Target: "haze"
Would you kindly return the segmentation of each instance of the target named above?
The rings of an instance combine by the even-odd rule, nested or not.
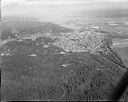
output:
[[[98,9],[112,9],[114,8],[127,9],[128,5],[128,0],[3,0],[1,6],[2,4],[2,17],[8,16],[12,16],[17,17],[15,16],[31,17],[35,17],[39,18],[44,21],[59,21],[63,20],[63,21],[67,19],[72,18],[74,16],[79,16],[81,11],[93,9],[95,10]]]

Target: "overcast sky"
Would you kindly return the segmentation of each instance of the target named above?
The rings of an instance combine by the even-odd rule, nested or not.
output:
[[[21,3],[32,2],[46,2],[50,3],[55,2],[57,3],[58,2],[66,3],[71,2],[91,2],[104,1],[117,2],[123,2],[128,1],[128,0],[2,0],[3,3],[19,3],[17,2]]]
[[[119,7],[126,8],[128,7],[128,0],[3,0],[1,1],[2,9],[2,17],[5,16],[11,15],[12,16],[18,16],[34,16],[45,19],[49,19],[54,18],[58,19],[58,18],[62,19],[62,16],[64,19],[66,15],[67,16],[75,14],[79,12],[83,9],[92,9],[101,8],[101,9],[106,7],[109,8]]]
[[[12,6],[16,5],[14,6],[19,5],[17,6],[22,5],[29,5],[29,6],[38,4],[53,5],[69,5],[83,3],[88,3],[103,2],[111,2],[115,3],[128,2],[128,0],[2,0],[2,6],[6,7],[8,6]]]

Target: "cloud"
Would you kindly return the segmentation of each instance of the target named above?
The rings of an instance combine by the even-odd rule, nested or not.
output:
[[[2,5],[3,6],[7,6],[17,4],[23,4],[27,1],[25,0],[3,0],[1,1]]]
[[[107,1],[114,2],[128,2],[128,0],[109,0]]]
[[[100,2],[104,1],[102,2],[106,1],[117,2],[124,2],[128,1],[128,0],[27,0],[25,1],[35,2],[39,2],[46,1],[50,2],[57,1],[55,2],[61,1],[66,2],[67,1],[71,2],[69,1],[76,2],[98,2],[102,1]]]

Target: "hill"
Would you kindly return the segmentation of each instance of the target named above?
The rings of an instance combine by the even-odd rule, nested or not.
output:
[[[79,100],[103,100],[110,95],[111,90],[112,90],[118,81],[127,69],[121,67],[118,63],[114,65],[110,60],[113,59],[117,61],[112,55],[109,60],[98,54],[95,54],[87,52],[67,52],[62,49],[52,45],[55,41],[50,38],[41,36],[33,41],[28,39],[21,41],[12,41],[7,43],[0,49],[1,55],[1,75],[2,79],[1,80],[2,100]],[[127,99],[127,92],[123,98],[123,99]],[[105,53],[103,54],[108,56]]]

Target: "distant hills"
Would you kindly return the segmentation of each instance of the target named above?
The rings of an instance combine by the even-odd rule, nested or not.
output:
[[[31,21],[32,22],[38,21],[40,19],[33,17],[29,17],[23,16],[25,17],[17,16],[5,16],[1,18],[2,20],[3,21],[8,22],[6,21],[11,22],[19,22],[19,21],[23,22],[27,21],[27,22]]]
[[[106,9],[102,8],[104,9],[97,9],[89,10],[85,10],[81,11],[81,14],[86,17],[87,16],[88,16],[92,17],[90,16],[95,17],[108,18],[118,18],[122,17],[127,18],[128,16],[128,9],[122,9],[120,8],[116,9],[110,8],[112,9]]]
[[[70,32],[73,30],[65,27],[62,27],[59,25],[48,22],[44,22],[44,23],[38,21],[34,18],[28,20],[25,18],[20,20],[20,18],[18,19],[12,18],[6,19],[8,18],[4,18],[2,22],[1,33],[1,38],[2,40],[10,38],[17,38],[18,36],[20,37],[24,36],[29,35],[40,33],[47,33],[58,34],[62,32]]]

